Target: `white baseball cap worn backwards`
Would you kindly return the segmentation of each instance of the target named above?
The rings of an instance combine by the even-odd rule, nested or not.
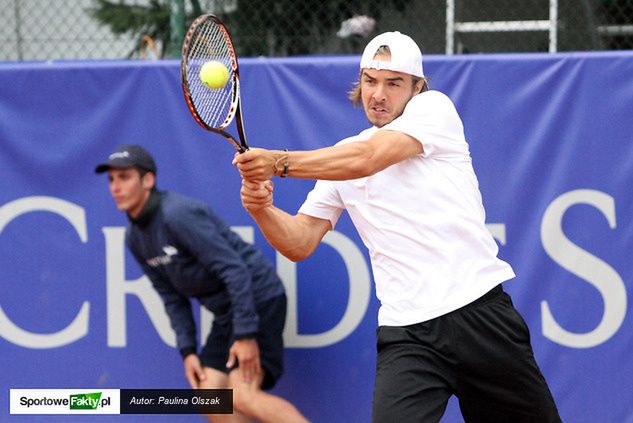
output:
[[[360,69],[367,68],[382,70],[387,70],[401,72],[420,77],[424,77],[422,62],[422,54],[420,49],[414,40],[408,36],[396,31],[394,32],[388,32],[378,35],[367,44],[363,53],[360,63]],[[388,46],[391,53],[391,61],[374,60],[377,50],[382,46]]]

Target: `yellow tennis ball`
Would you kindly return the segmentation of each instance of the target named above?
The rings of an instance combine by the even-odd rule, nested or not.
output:
[[[219,89],[225,86],[228,81],[229,75],[228,70],[224,64],[218,61],[208,61],[201,67],[199,75],[202,82],[208,87],[214,89]]]

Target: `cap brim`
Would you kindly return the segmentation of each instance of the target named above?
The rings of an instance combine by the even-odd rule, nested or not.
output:
[[[95,173],[103,173],[113,168],[117,168],[124,169],[133,167],[138,165],[126,159],[119,159],[117,158],[108,162],[100,164],[95,168]]]
[[[111,164],[104,163],[97,166],[96,167],[94,172],[98,174],[103,173],[109,170],[111,166],[109,165]]]

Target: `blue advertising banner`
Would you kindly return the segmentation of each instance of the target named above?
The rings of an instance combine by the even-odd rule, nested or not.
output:
[[[288,290],[289,308],[285,334],[286,371],[274,392],[288,398],[313,422],[370,422],[374,374],[377,303],[366,250],[346,215],[311,257],[294,264],[271,249],[239,201],[240,177],[230,163],[235,150],[221,137],[201,129],[188,112],[180,84],[178,61],[0,63],[0,421],[9,420],[9,389],[188,389],[173,334],[159,298],[123,244],[127,218],[117,210],[108,191],[106,176],[94,174],[94,166],[121,144],[138,143],[152,151],[158,163],[158,186],[204,200],[240,235],[257,246],[274,263]],[[499,243],[501,257],[513,265],[518,277],[503,284],[529,325],[536,356],[566,422],[633,422],[633,361],[628,353],[633,337],[628,301],[633,273],[630,257],[633,245],[633,52],[459,56],[428,56],[424,66],[432,87],[452,97],[463,120],[486,208],[488,227]],[[361,109],[354,109],[345,95],[358,76],[358,56],[271,59],[253,58],[240,60],[244,119],[250,145],[269,148],[309,149],[328,146],[369,126]],[[314,181],[276,180],[275,204],[295,214]],[[202,341],[206,338],[213,316],[195,309]],[[152,421],[201,421],[203,417],[187,415],[151,416]],[[462,422],[456,401],[451,401],[443,422]],[[100,421],[137,421],[139,416],[99,416]],[[86,420],[84,416],[48,416],[50,421]],[[22,421],[38,421],[37,417],[20,416]]]

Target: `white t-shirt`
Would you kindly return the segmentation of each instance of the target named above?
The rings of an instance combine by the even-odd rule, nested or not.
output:
[[[439,91],[428,91],[412,97],[402,115],[381,129],[404,132],[422,143],[424,153],[393,165],[371,176],[347,181],[318,181],[298,212],[330,221],[334,227],[343,210],[347,210],[370,254],[377,296],[381,303],[378,318],[379,325],[402,326],[426,321],[457,309],[475,300],[500,283],[515,276],[511,266],[497,257],[498,246],[485,226],[485,211],[464,134],[461,120],[451,100]],[[372,127],[353,137],[341,141],[337,145],[367,140],[380,128]]]

